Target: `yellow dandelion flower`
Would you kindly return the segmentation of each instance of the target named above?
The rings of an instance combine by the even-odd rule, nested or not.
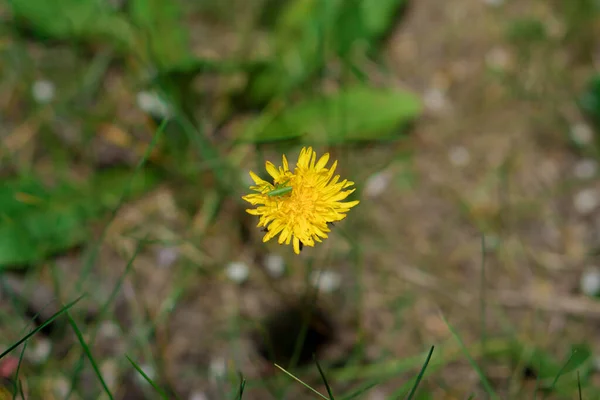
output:
[[[293,244],[294,252],[298,255],[303,245],[314,247],[315,243],[327,238],[330,231],[328,224],[345,218],[348,211],[359,203],[359,201],[342,202],[356,189],[344,190],[355,184],[347,180],[340,181],[340,175],[334,175],[337,164],[337,160],[328,169],[329,153],[325,154],[317,160],[316,152],[310,147],[301,150],[295,169],[290,171],[287,159],[283,154],[281,167],[276,167],[270,162],[266,162],[266,170],[273,179],[273,184],[262,179],[253,172],[249,173],[256,185],[250,187],[255,193],[243,196],[244,200],[258,208],[245,210],[250,214],[260,216],[258,226],[266,229],[263,243],[279,235],[278,244]],[[289,187],[290,189],[281,190],[285,187]]]

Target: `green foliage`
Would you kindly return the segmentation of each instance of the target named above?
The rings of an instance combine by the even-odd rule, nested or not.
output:
[[[130,0],[128,4],[128,11],[133,23],[138,29],[152,61],[161,70],[172,68],[187,64],[190,59],[190,50],[187,33],[182,20],[182,13],[177,2],[167,0]]]
[[[508,27],[507,32],[508,39],[515,43],[532,43],[545,41],[548,37],[547,30],[543,22],[538,19],[534,18],[523,17],[512,21]]]
[[[66,40],[107,40],[122,47],[130,48],[134,47],[135,35],[133,29],[124,17],[111,8],[108,2],[104,1],[84,0],[56,0],[52,1],[38,0],[10,0],[16,20],[22,22],[34,33],[43,38]]]
[[[252,103],[263,103],[272,97],[283,95],[302,84],[324,67],[333,54],[347,61],[355,46],[361,46],[366,50],[371,51],[376,48],[383,34],[388,31],[400,7],[405,5],[406,0],[380,0],[376,8],[369,0],[297,0],[291,2],[284,8],[274,33],[277,58],[267,67],[259,70],[250,80],[248,93]]]
[[[0,253],[0,270],[7,267],[25,266],[42,260],[53,253],[66,250],[81,243],[86,240],[91,221],[102,216],[105,212],[117,206],[124,191],[131,197],[146,191],[156,183],[156,177],[148,173],[138,175],[131,181],[130,175],[120,170],[99,174],[83,187],[70,184],[62,184],[53,189],[48,189],[35,179],[20,180],[4,182],[0,188]]]
[[[407,91],[395,89],[380,89],[362,85],[358,85],[342,89],[336,94],[323,97],[313,97],[291,106],[279,113],[273,113],[268,110],[256,118],[251,120],[244,126],[244,130],[239,137],[239,141],[259,143],[302,138],[311,143],[340,143],[358,141],[389,140],[397,137],[402,126],[415,119],[421,113],[421,105],[417,96]]]

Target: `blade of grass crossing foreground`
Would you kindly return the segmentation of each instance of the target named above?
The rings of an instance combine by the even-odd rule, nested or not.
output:
[[[579,400],[582,400],[582,393],[580,377],[579,371],[577,371],[577,380],[578,388]]]
[[[126,355],[127,360],[128,360],[137,371],[154,389],[162,398],[168,400],[168,396],[142,369],[142,368],[137,365],[130,357]]]
[[[490,383],[483,372],[469,353],[468,350],[458,335],[456,331],[449,323],[442,314],[442,318],[444,322],[448,327],[452,335],[457,342],[463,353],[467,358],[472,367],[478,375],[483,386],[486,392],[487,392],[491,399],[497,400],[499,399],[497,395],[493,389]]]
[[[64,306],[58,311],[54,314],[46,321],[26,335],[21,339],[7,349],[2,353],[0,355],[0,359],[1,359],[38,332],[43,329],[54,321],[57,317],[66,312],[74,305],[82,299],[84,296],[84,294],[73,301]]]
[[[119,278],[112,291],[102,306],[97,315],[97,319],[101,321],[108,309],[110,305],[116,297],[125,279],[132,267],[134,261],[139,253],[144,242],[143,238],[138,244],[133,254],[128,261],[124,271]],[[75,388],[76,384],[79,380],[80,375],[84,365],[85,354],[82,354],[77,362],[72,375],[68,399]],[[96,329],[92,334],[90,338],[90,346],[94,345],[100,324],[98,324]]]
[[[536,382],[534,390],[534,395],[533,400],[536,400],[540,385],[541,381],[541,373],[539,373],[541,370],[541,359],[538,366],[538,372],[536,378]]]
[[[103,378],[98,366],[93,356],[89,347],[86,343],[82,333],[73,319],[67,311],[67,315],[70,324],[79,341],[93,368],[104,390],[110,399],[112,400],[114,399],[106,383]]]
[[[369,384],[365,385],[357,390],[343,397],[342,400],[351,400],[357,398],[364,393],[383,382],[379,381],[369,383]]]
[[[486,235],[482,234],[481,239],[481,265],[480,288],[480,307],[481,329],[480,336],[481,334],[481,341],[483,350],[483,354],[485,355],[486,333],[487,329],[486,308],[486,273],[486,251],[485,236]],[[482,357],[484,368],[485,366],[485,356]]]
[[[246,381],[240,373],[240,378],[241,380],[240,385],[236,399],[237,400],[241,400],[242,398],[246,383]]]
[[[21,365],[25,351],[27,346],[27,342],[25,342],[21,351],[20,354],[17,366],[15,373],[14,379],[13,396],[13,400],[15,400],[17,395],[19,391],[19,374]]]
[[[276,367],[292,378],[317,395],[321,398],[326,400],[330,400],[325,396],[295,376],[289,372],[287,371],[282,367],[277,364],[274,364],[275,368]]]
[[[313,358],[316,364],[323,381],[328,393],[330,400],[335,400],[331,389],[329,384],[328,383],[324,373],[315,355],[313,355]]]
[[[576,351],[573,351],[567,360],[561,367],[559,371],[557,373],[549,389],[545,393],[543,398],[546,399],[547,395],[554,390],[555,387],[559,379],[562,375],[567,366],[570,362],[573,357],[576,353]]]
[[[422,367],[410,392],[407,398],[407,400],[412,400],[420,383],[431,358],[434,350],[434,346],[432,346]]]

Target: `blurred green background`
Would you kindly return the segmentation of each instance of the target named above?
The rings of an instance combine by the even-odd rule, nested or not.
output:
[[[55,399],[467,399],[600,399],[600,302],[600,185],[598,170],[600,118],[600,1],[594,0],[11,0],[0,4],[0,384],[0,398]],[[362,201],[323,243],[294,256],[291,247],[265,243],[241,196],[249,192],[249,169],[265,177],[265,160],[279,165],[283,153],[294,163],[303,145],[333,156],[341,176],[357,183],[352,199]]]

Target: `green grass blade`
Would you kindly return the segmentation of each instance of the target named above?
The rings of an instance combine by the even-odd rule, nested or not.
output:
[[[422,367],[412,388],[407,398],[407,400],[411,400],[414,396],[422,378],[428,365],[434,350],[434,346],[432,346]]]
[[[380,381],[376,381],[368,384],[349,394],[343,397],[342,400],[351,400],[356,398],[381,383]]]
[[[546,392],[545,393],[544,398],[546,398],[547,394],[552,391],[553,391],[559,379],[563,374],[566,368],[569,364],[574,355],[578,352],[577,351],[573,351],[567,360],[561,367],[555,376],[550,386]]]
[[[577,380],[578,388],[579,400],[582,400],[582,394],[581,383],[579,371],[577,371]]]
[[[0,360],[21,344],[28,340],[28,339],[47,326],[53,322],[56,318],[62,314],[67,311],[84,297],[84,294],[73,301],[64,306],[47,320],[42,324],[33,330],[7,349],[2,353],[0,355]]]
[[[335,400],[331,389],[329,384],[321,367],[320,364],[314,355],[313,354],[313,358],[316,364],[322,379],[324,383],[328,393],[330,400]]]
[[[154,389],[162,398],[168,400],[168,397],[166,393],[147,375],[130,357],[126,355],[127,360],[128,360],[137,371]]]
[[[20,353],[19,359],[15,373],[14,381],[13,396],[13,400],[15,400],[17,395],[19,391],[19,374],[21,365],[25,351],[27,346],[27,342],[25,342],[23,347]]]
[[[242,398],[246,383],[246,381],[240,373],[240,376],[241,380],[240,385],[236,399],[239,400],[243,399]]]
[[[322,394],[289,372],[282,367],[277,364],[273,365],[278,368],[293,379],[295,380],[314,393],[324,400],[330,400]]]
[[[458,334],[455,329],[451,326],[444,316],[442,315],[443,320],[450,330],[452,335],[457,342],[463,353],[467,358],[472,367],[475,371],[479,377],[482,384],[484,388],[488,394],[492,399],[497,400],[498,398],[490,383],[483,372],[469,353],[468,350],[460,338]]]
[[[144,244],[145,242],[143,238],[138,244],[135,249],[132,255],[128,261],[124,271],[120,276],[112,291],[107,299],[98,313],[97,318],[99,321],[107,311],[110,305],[114,300],[118,294],[121,288],[126,277],[129,273],[137,256],[141,250],[143,242]]]
[[[73,319],[67,311],[67,316],[70,324],[79,341],[93,368],[104,390],[110,399],[112,400],[114,399],[106,383],[103,378],[100,370],[93,356],[89,347],[85,341],[82,333]]]
[[[533,400],[536,400],[537,398],[537,393],[538,393],[541,381],[541,374],[539,371],[541,371],[541,359],[539,364],[540,364],[538,368],[538,372],[536,378],[536,382],[534,391],[534,395]]]

